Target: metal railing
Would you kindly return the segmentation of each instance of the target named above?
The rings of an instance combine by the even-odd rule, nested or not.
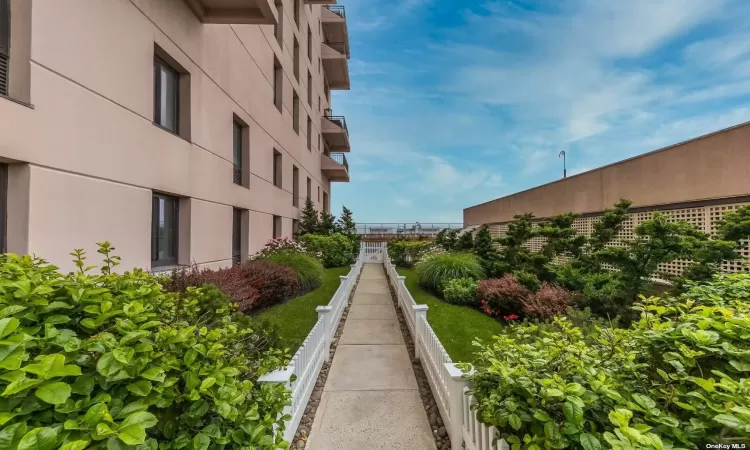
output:
[[[344,116],[339,116],[325,115],[324,117],[331,122],[337,125],[346,131],[348,135],[348,130],[345,118]]]
[[[464,228],[462,223],[422,223],[416,222],[414,223],[365,223],[356,225],[356,234],[363,236],[388,236],[415,235],[434,236],[444,229],[460,229]]]
[[[349,165],[344,153],[326,153],[327,156],[332,159],[336,163],[345,167],[347,171],[348,174],[349,170]]]
[[[346,18],[345,11],[345,7],[341,5],[324,5],[324,7],[335,14],[336,14],[342,18]]]
[[[348,43],[346,42],[332,42],[327,40],[326,39],[325,44],[333,49],[338,52],[344,55],[348,58],[350,56]]]

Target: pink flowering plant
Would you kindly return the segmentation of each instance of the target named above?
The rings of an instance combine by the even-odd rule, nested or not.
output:
[[[251,260],[264,259],[271,255],[281,253],[304,253],[309,255],[318,260],[322,260],[322,253],[309,251],[304,244],[286,237],[280,237],[268,241],[263,249],[248,258]]]

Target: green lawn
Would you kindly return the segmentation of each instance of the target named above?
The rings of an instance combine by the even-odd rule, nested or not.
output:
[[[327,306],[340,284],[340,276],[347,275],[350,269],[348,266],[340,268],[332,268],[324,270],[323,282],[321,286],[308,294],[292,299],[287,302],[267,309],[256,315],[257,319],[267,321],[278,328],[284,346],[289,347],[292,353],[296,351],[307,336],[317,321],[316,306]]]
[[[453,361],[454,362],[473,362],[473,356],[474,348],[471,343],[476,339],[484,341],[489,341],[493,335],[500,333],[503,327],[501,323],[478,310],[464,306],[452,305],[438,298],[418,285],[414,269],[397,268],[397,272],[401,275],[406,276],[406,286],[417,303],[428,305],[427,319]]]

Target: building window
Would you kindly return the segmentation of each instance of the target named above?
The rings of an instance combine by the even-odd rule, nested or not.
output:
[[[283,70],[280,61],[274,55],[274,63],[273,86],[273,97],[274,103],[279,112],[282,112],[283,96],[282,92],[283,84]]]
[[[318,67],[319,69],[319,73],[322,73],[321,67],[322,65],[322,57],[319,57],[319,63]]]
[[[274,150],[273,157],[273,184],[277,187],[282,188],[282,180],[283,176],[282,169],[282,154],[276,150]]]
[[[317,201],[320,202],[320,186],[318,186],[317,189]]]
[[[299,98],[296,92],[294,92],[293,99],[293,112],[292,110],[293,118],[293,129],[295,133],[299,134],[299,123],[300,115]]]
[[[294,0],[294,12],[293,12],[295,24],[296,24],[299,29],[300,21],[300,4],[299,0]]]
[[[293,232],[293,238],[295,239],[299,238],[299,220],[293,219],[292,223],[293,227],[292,234]]]
[[[308,59],[311,63],[312,61],[312,34],[310,29],[308,25],[308,36],[307,47]]]
[[[245,126],[236,119],[233,122],[233,183],[242,186],[246,185],[243,168],[244,160],[245,146],[244,144],[243,133]]]
[[[273,215],[273,239],[276,239],[281,237],[282,233],[282,220],[280,216]]]
[[[0,95],[7,96],[8,94],[9,67],[10,49],[10,9],[9,0],[0,0]]]
[[[7,206],[8,170],[8,164],[0,164],[0,253],[3,253],[7,252]],[[1,4],[3,0],[0,0]]]
[[[294,40],[293,66],[295,78],[299,83],[300,77],[300,49],[298,41],[295,36]]]
[[[318,106],[319,112],[323,113],[322,112],[322,105],[321,98],[322,97],[318,96]]]
[[[178,239],[178,199],[174,197],[160,194],[153,194],[152,201],[152,246],[151,255],[152,267],[160,267],[176,265],[177,261]]]
[[[307,122],[307,133],[306,138],[307,136],[307,147],[309,151],[311,151],[312,137],[312,122],[309,116],[308,115]]]
[[[313,92],[312,76],[308,69],[307,86],[307,100],[310,107],[312,108],[312,90]]]
[[[242,256],[242,210],[233,207],[232,236],[232,265],[239,265],[241,262]]]
[[[321,135],[319,132],[317,135],[318,142],[316,143],[318,144],[317,147],[320,152],[321,148]]]
[[[325,191],[323,194],[323,200],[322,209],[324,212],[328,212],[329,208],[328,203],[328,195]]]
[[[306,182],[306,197],[307,199],[311,199],[311,180],[308,176]]]
[[[154,90],[155,94],[154,99],[154,122],[158,125],[174,133],[178,133],[179,129],[179,97],[180,93],[179,82],[180,75],[176,70],[171,67],[163,60],[157,56],[154,57]]]
[[[283,0],[276,0],[275,6],[276,6],[278,20],[274,28],[274,34],[280,47],[283,53],[283,25],[284,19],[283,4]]]
[[[293,166],[293,206],[298,208],[299,204],[299,169],[295,166]]]

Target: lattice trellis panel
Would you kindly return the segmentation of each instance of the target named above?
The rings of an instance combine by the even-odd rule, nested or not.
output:
[[[710,234],[715,234],[717,224],[726,212],[733,211],[750,203],[739,203],[726,205],[664,210],[659,211],[669,216],[669,221],[686,221],[696,226],[701,230]],[[637,225],[652,217],[653,212],[631,213],[628,219],[624,222],[621,230],[608,246],[626,246],[624,241],[635,238],[634,230]],[[723,262],[722,267],[723,271],[731,273],[750,270],[746,265],[750,259],[750,249],[744,249],[739,252],[743,259],[735,261]],[[593,231],[594,224],[599,221],[600,217],[580,217],[575,219],[573,227],[577,232],[589,237]],[[690,261],[684,260],[677,260],[670,263],[660,265],[658,270],[673,275],[678,275],[689,266]],[[493,238],[503,237],[509,228],[507,224],[491,225],[490,232]],[[538,237],[531,240],[524,245],[532,251],[541,251],[546,239]],[[562,261],[569,258],[562,256],[557,261]],[[614,267],[605,267],[612,270]]]

